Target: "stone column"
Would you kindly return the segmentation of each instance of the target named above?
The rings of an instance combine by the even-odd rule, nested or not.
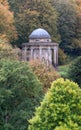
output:
[[[31,55],[30,53],[31,56],[30,58],[32,61],[33,57],[33,47],[31,47]]]
[[[22,61],[26,61],[26,52],[27,54],[26,50],[26,46],[25,45],[22,49]]]
[[[57,66],[58,64],[58,45],[57,47]]]
[[[56,48],[54,48],[54,64],[56,67]]]
[[[24,61],[24,52],[23,47],[21,53],[22,53],[21,58],[22,61]]]
[[[24,52],[24,61],[26,61],[27,53],[27,49],[25,45]]]
[[[48,59],[50,64],[52,64],[52,56],[51,49],[52,48],[48,47]]]
[[[54,47],[54,66],[57,66],[58,62],[58,47]]]
[[[41,48],[40,46],[39,51],[40,61],[42,58],[42,46]]]

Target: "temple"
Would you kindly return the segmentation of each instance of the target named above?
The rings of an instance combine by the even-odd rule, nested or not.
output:
[[[28,61],[38,59],[42,61],[40,62],[46,62],[48,64],[52,64],[53,66],[57,66],[58,64],[58,44],[56,43],[51,42],[51,37],[49,33],[45,30],[41,28],[37,28],[39,29],[36,29],[30,34],[29,39],[29,43],[23,43],[22,46],[22,61]]]

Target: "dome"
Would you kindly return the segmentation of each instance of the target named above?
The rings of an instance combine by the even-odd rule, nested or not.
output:
[[[40,39],[44,38],[45,40],[45,38],[50,39],[51,37],[49,33],[45,30],[41,28],[37,28],[39,29],[36,29],[30,34],[29,39]]]

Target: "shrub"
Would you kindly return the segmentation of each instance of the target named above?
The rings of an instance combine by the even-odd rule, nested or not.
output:
[[[28,125],[28,119],[30,119],[32,117],[34,109],[38,105],[40,100],[41,100],[43,92],[42,91],[42,87],[40,83],[27,64],[28,63],[16,62],[17,61],[0,60],[0,130],[26,130]]]
[[[41,106],[36,109],[35,116],[29,121],[30,125],[28,129],[29,130],[64,130],[81,130],[81,90],[77,84],[68,80],[65,80],[61,78],[59,79],[56,80],[58,81],[54,81],[51,87],[45,96],[42,102],[41,101]]]
[[[74,61],[71,65],[68,72],[69,78],[75,82],[77,82],[81,88],[81,56],[79,57],[75,60]]]
[[[47,91],[53,81],[60,77],[60,76],[56,70],[55,70],[53,66],[49,65],[48,67],[44,62],[42,62],[39,60],[33,60],[29,62],[29,64],[31,67],[33,71],[40,81],[41,83],[42,81],[44,91]]]

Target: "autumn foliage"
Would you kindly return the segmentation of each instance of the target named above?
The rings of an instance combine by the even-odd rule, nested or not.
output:
[[[42,62],[39,60],[31,60],[29,63],[33,71],[40,81],[42,82],[44,91],[48,91],[47,90],[50,86],[52,82],[53,81],[60,77],[60,75],[55,71],[54,67],[50,65],[48,66],[47,67],[46,63]]]
[[[12,47],[13,46],[8,43],[9,42],[6,36],[7,35],[0,35],[0,59],[5,59],[16,60],[20,60],[21,54],[20,49],[15,46],[14,48]]]
[[[13,12],[10,11],[8,1],[6,0],[0,0],[0,32],[1,34],[5,34],[10,41],[13,39],[15,39],[17,36],[16,27],[15,29],[14,23],[14,19]]]

